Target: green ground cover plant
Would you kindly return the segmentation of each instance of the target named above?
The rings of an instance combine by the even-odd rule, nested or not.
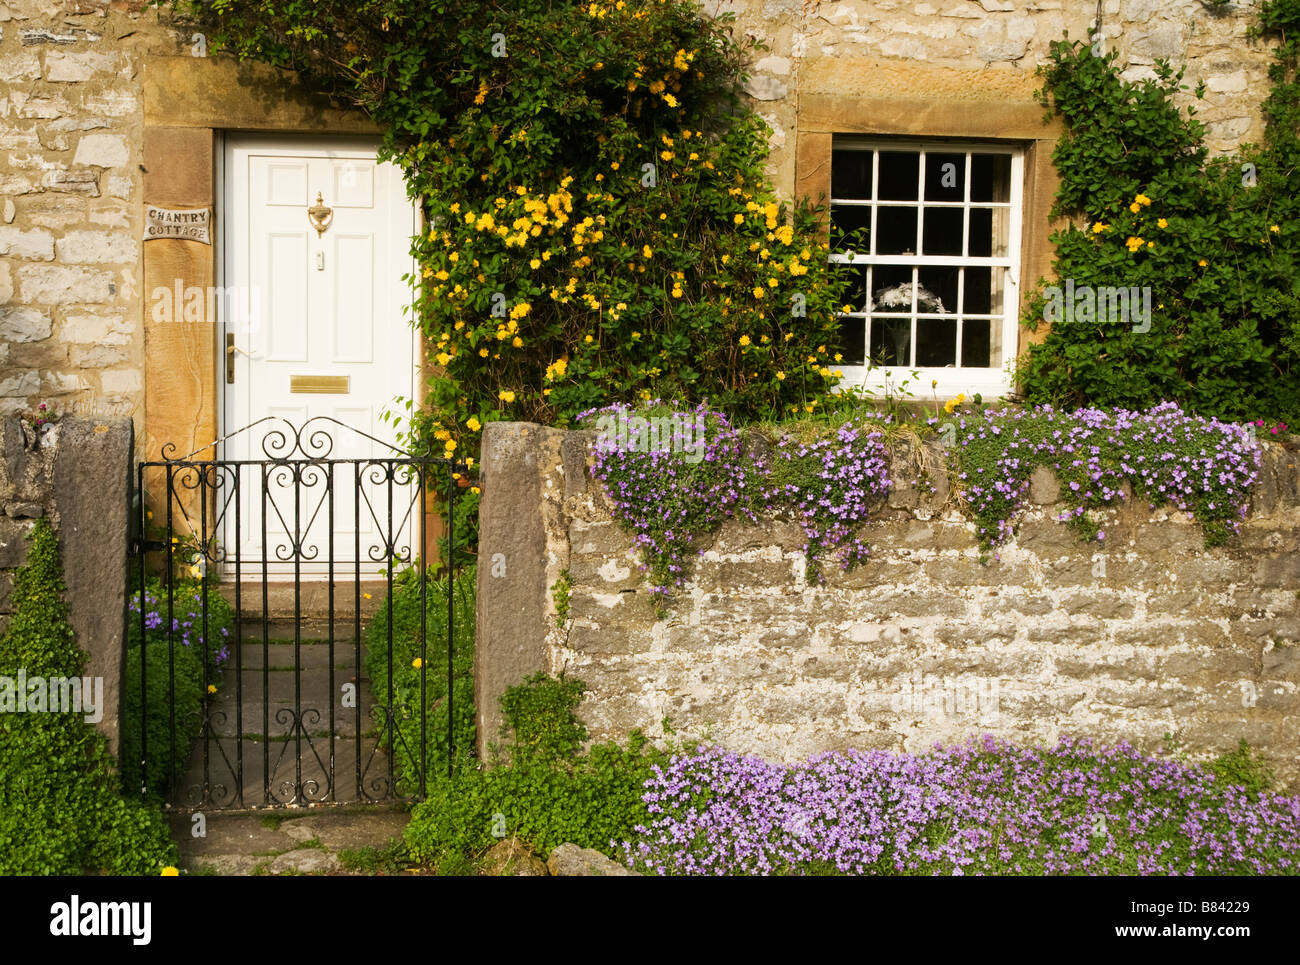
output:
[[[119,777],[105,738],[79,713],[0,713],[0,874],[157,874],[176,860],[176,851],[159,811],[122,797]],[[17,572],[11,599],[12,618],[0,641],[0,677],[15,678],[21,670],[27,678],[80,677],[86,668],[86,654],[78,647],[69,623],[57,540],[48,520],[40,519],[33,530],[26,565]]]

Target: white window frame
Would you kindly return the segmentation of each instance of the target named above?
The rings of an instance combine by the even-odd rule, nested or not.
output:
[[[872,168],[872,197],[879,195],[879,151],[919,153],[918,194],[917,201],[889,201],[831,197],[831,204],[843,205],[854,204],[871,207],[870,241],[875,245],[878,212],[881,207],[951,207],[963,209],[963,234],[969,238],[971,208],[1000,208],[1009,211],[1006,254],[999,257],[899,255],[831,254],[830,261],[835,264],[899,266],[901,262],[918,267],[1003,267],[1002,313],[990,316],[995,327],[1001,317],[1001,367],[946,366],[942,367],[870,365],[870,330],[864,349],[867,365],[838,365],[844,376],[839,388],[861,387],[878,396],[889,390],[896,391],[907,380],[906,392],[915,400],[948,399],[964,393],[969,397],[977,392],[986,398],[998,398],[1011,392],[1015,357],[1018,353],[1020,265],[1023,216],[1024,149],[1015,143],[990,141],[889,139],[835,135],[832,150],[862,150],[875,152]],[[963,201],[923,201],[926,153],[967,153]],[[972,167],[971,154],[1010,155],[1009,199],[1005,202],[970,202]],[[941,319],[949,316],[918,311],[914,289],[911,349],[915,358],[917,335],[916,317]],[[866,327],[870,313],[862,310],[840,314],[839,318],[854,317]],[[917,251],[923,251],[924,216],[918,217]],[[957,356],[960,362],[961,319],[958,315]]]

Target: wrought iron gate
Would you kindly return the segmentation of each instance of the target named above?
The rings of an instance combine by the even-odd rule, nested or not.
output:
[[[430,778],[431,728],[444,728],[448,774],[454,757],[454,645],[458,599],[455,570],[445,571],[445,605],[426,571],[428,510],[439,493],[449,510],[465,480],[466,466],[447,459],[416,457],[324,415],[298,425],[270,416],[181,458],[165,445],[162,460],[137,464],[134,569],[138,583],[128,616],[123,770],[129,787],[138,777],[140,793],[174,809],[244,809],[376,802],[423,797]],[[240,435],[260,445],[262,459],[220,459],[218,446]],[[430,704],[431,659],[445,646],[445,691]],[[382,660],[365,650],[366,610],[377,607],[371,618],[381,623]],[[395,614],[394,587],[418,594],[418,616]],[[340,434],[369,452],[350,459],[331,456]]]

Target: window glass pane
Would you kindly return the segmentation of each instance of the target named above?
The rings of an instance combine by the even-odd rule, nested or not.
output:
[[[881,151],[879,157],[878,199],[887,200],[918,201],[919,154],[915,152],[908,153]]]
[[[917,338],[916,365],[928,367],[954,366],[956,362],[956,350],[957,320],[953,319],[917,319]]]
[[[975,154],[972,158],[972,175],[971,200],[976,202],[1009,201],[1010,164],[1011,156],[996,154]]]
[[[1005,268],[990,268],[968,267],[963,270],[964,286],[964,302],[962,311],[963,315],[997,315],[1003,312],[1003,288],[1005,281]]]
[[[1008,251],[1009,229],[1009,209],[1004,208],[998,209],[972,207],[970,211],[969,255],[979,257],[1006,257]]]
[[[924,213],[923,255],[963,255],[963,208],[938,208],[926,207]]]
[[[920,286],[917,293],[917,312],[922,313],[954,314],[957,312],[960,269],[953,267],[921,267],[918,272]]]
[[[842,295],[837,307],[842,309],[844,305],[852,306],[851,310],[865,312],[867,308],[867,277],[868,273],[866,267],[853,270],[852,276],[845,275],[846,284],[842,291]]]
[[[831,244],[834,249],[840,250],[848,246],[866,253],[868,249],[872,207],[863,205],[831,205]]]
[[[832,168],[831,189],[832,197],[838,199],[870,200],[871,196],[871,177],[873,158],[873,150],[856,150],[840,149],[832,151]]]
[[[871,359],[875,364],[892,365],[911,365],[911,318],[873,318],[871,326]]]
[[[870,310],[879,313],[910,313],[912,309],[912,268],[903,266],[875,266],[871,272],[872,296]]]
[[[991,314],[991,288],[993,269],[973,267],[964,269],[964,295],[963,314]]]
[[[874,253],[880,255],[903,254],[916,254],[918,209],[914,207],[881,207],[877,208],[877,236],[875,240]]]
[[[964,154],[926,153],[926,172],[925,199],[935,201],[960,202],[964,200],[965,188],[965,172],[966,158]]]
[[[844,315],[839,318],[840,329],[837,344],[837,351],[843,355],[842,365],[865,365],[866,318]]]
[[[988,320],[967,319],[963,322],[962,339],[962,367],[981,367],[1000,366],[1000,360],[994,360],[991,353],[990,333],[992,322]]]

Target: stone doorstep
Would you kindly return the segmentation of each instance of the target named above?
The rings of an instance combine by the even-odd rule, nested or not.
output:
[[[261,865],[268,874],[297,873],[329,873],[339,870],[338,850],[387,847],[394,838],[400,840],[410,816],[406,813],[378,807],[365,810],[268,811],[265,815],[207,813],[205,838],[194,838],[192,816],[186,812],[168,815],[172,831],[180,849],[182,867],[192,872],[205,866],[222,875],[248,876]],[[265,825],[266,816],[283,819],[275,829]],[[310,842],[319,842],[319,846],[303,847]]]
[[[266,612],[268,620],[293,622],[294,617],[320,627],[319,635],[324,636],[331,609],[328,583],[324,581],[304,581],[296,584],[292,582],[266,582]],[[356,600],[357,584],[352,581],[335,580],[334,586],[333,611],[338,635],[340,625],[347,626],[355,619],[354,604]],[[261,619],[263,612],[263,584],[259,581],[244,581],[240,583],[239,617],[246,621]],[[379,580],[367,580],[360,583],[361,601],[360,611],[363,624],[378,613],[387,595],[387,582]],[[218,584],[219,591],[231,606],[235,606],[235,586],[231,581]]]

